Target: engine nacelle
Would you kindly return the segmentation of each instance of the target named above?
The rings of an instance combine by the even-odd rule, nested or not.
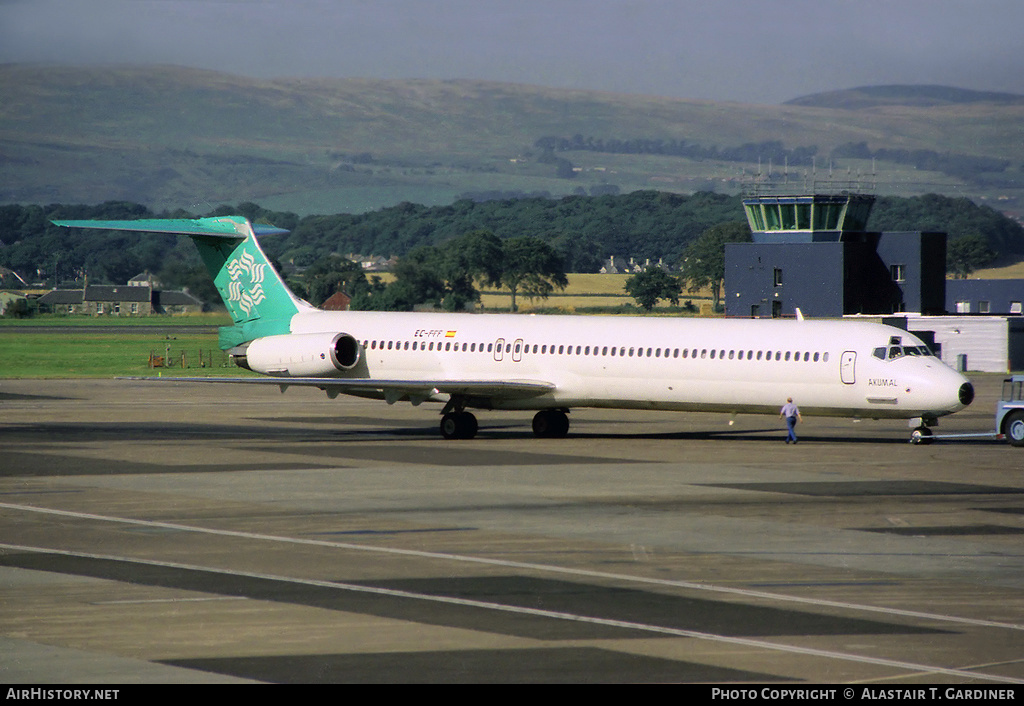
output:
[[[346,333],[333,333],[287,334],[260,338],[232,349],[230,353],[235,363],[240,367],[268,375],[294,377],[329,377],[354,368],[360,360],[360,346],[354,337]]]

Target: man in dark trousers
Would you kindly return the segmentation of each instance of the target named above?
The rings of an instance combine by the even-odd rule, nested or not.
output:
[[[802,420],[799,410],[797,406],[790,397],[780,411],[780,417],[786,420],[788,434],[786,440],[787,445],[791,442],[796,444],[798,440],[795,434],[795,425]]]

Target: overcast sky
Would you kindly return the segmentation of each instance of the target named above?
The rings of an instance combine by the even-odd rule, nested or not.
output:
[[[879,84],[939,84],[1024,94],[1024,2],[1019,0],[0,0],[0,62],[161,63],[205,68],[258,77],[469,78],[702,99],[774,103],[815,92]]]

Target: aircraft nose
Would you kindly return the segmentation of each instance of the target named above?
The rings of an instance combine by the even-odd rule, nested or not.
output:
[[[973,386],[969,381],[961,385],[958,392],[959,401],[962,405],[967,406],[973,402],[975,394]]]

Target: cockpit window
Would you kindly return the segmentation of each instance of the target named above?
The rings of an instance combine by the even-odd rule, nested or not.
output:
[[[873,350],[873,356],[881,360],[893,360],[905,356],[932,356],[934,355],[927,346],[923,345],[919,346],[903,346],[890,344],[888,347],[878,347]]]

